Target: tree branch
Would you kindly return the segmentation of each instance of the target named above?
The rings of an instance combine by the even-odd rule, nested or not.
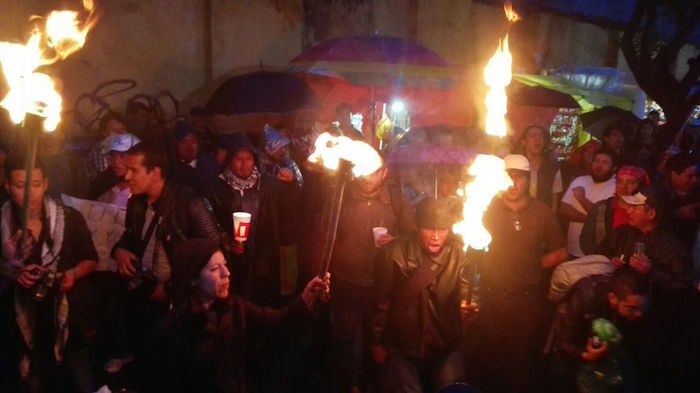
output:
[[[700,78],[700,53],[694,58],[690,58],[687,63],[689,67],[688,71],[685,75],[680,82],[681,86],[684,91],[689,91],[693,85],[697,83],[698,78]]]
[[[625,58],[626,58],[628,64],[633,71],[633,73],[639,61],[638,54],[635,49],[634,42],[635,37],[641,25],[645,11],[644,4],[645,0],[637,0],[633,14],[625,28],[621,40],[621,49]]]

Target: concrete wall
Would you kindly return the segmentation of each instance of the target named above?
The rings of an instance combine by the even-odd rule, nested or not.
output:
[[[350,9],[342,1],[305,0],[95,0],[102,15],[83,49],[67,60],[50,68],[50,72],[62,80],[65,108],[71,108],[77,95],[90,91],[99,84],[114,79],[131,78],[137,81],[138,88],[115,96],[109,100],[114,109],[122,110],[125,100],[135,93],[155,94],[166,89],[179,99],[185,99],[185,108],[201,102],[223,77],[238,72],[249,71],[261,63],[264,67],[281,68],[306,47],[332,37],[375,33],[411,39],[436,51],[454,64],[480,71],[506,30],[502,9],[466,0],[377,0],[353,1]],[[529,72],[537,72],[539,66],[550,68],[562,65],[605,65],[609,37],[605,29],[574,22],[557,16],[525,15],[525,20],[511,28],[511,43],[516,67]],[[27,19],[32,14],[43,15],[58,2],[45,0],[0,0],[0,36],[2,40],[24,38],[29,30]],[[67,0],[59,3],[80,7],[79,0]]]

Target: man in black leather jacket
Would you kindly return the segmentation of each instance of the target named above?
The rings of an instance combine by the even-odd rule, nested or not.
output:
[[[125,178],[133,193],[127,205],[124,233],[112,250],[112,255],[117,263],[119,278],[111,277],[105,279],[103,290],[110,294],[106,296],[115,309],[112,324],[122,327],[116,329],[115,347],[122,348],[129,345],[119,341],[127,339],[118,335],[127,334],[138,358],[140,350],[145,349],[149,339],[149,331],[166,315],[169,305],[170,262],[173,258],[173,249],[185,239],[206,238],[218,243],[222,235],[206,200],[196,196],[192,192],[167,181],[167,159],[165,153],[155,147],[145,143],[141,143],[128,150],[126,157],[127,174]],[[110,372],[117,372],[125,360],[131,359],[130,354],[122,349],[123,353],[119,353],[104,367]]]

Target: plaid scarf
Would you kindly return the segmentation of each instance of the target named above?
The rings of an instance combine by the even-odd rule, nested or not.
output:
[[[44,197],[44,211],[47,216],[49,236],[53,239],[53,244],[50,248],[45,241],[41,248],[41,264],[49,270],[56,271],[62,246],[65,226],[65,211],[63,206],[49,197]],[[36,319],[35,303],[27,292],[22,290],[17,286],[15,292],[15,303],[16,321],[25,345],[21,362],[26,364],[21,374],[27,371],[30,363],[29,351],[34,348],[34,334]],[[53,301],[56,335],[54,346],[54,355],[57,362],[61,363],[63,354],[69,335],[68,319],[69,311],[69,305],[65,293],[61,292],[53,298],[45,301]],[[12,207],[9,201],[2,205],[0,221],[0,236],[4,245],[12,231]],[[4,263],[12,263],[14,270],[24,265],[24,261],[15,260],[3,250]]]
[[[240,195],[243,196],[244,192],[249,189],[253,188],[257,183],[259,179],[260,175],[258,168],[254,165],[253,170],[249,176],[245,179],[241,179],[234,174],[230,168],[226,168],[224,172],[219,175],[219,178],[225,181],[229,186],[235,190],[239,191]]]

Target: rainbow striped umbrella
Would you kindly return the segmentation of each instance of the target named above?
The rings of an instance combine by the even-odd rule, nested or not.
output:
[[[441,56],[427,48],[403,39],[383,36],[358,36],[335,38],[318,44],[302,53],[291,61],[289,71],[341,77],[356,85],[380,87],[409,87],[445,89],[453,87],[456,75],[453,69]]]

